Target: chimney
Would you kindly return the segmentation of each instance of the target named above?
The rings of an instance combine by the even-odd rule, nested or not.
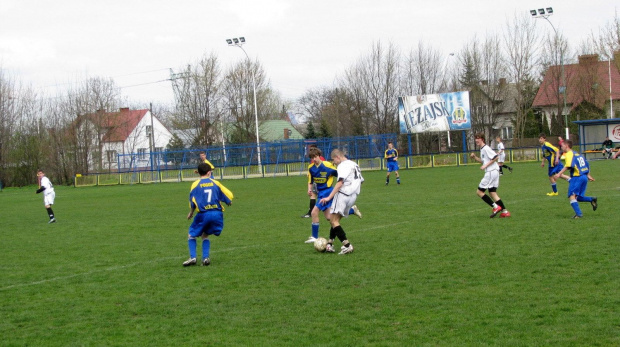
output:
[[[590,54],[588,55],[581,55],[578,57],[579,65],[583,65],[581,66],[596,64],[594,63],[598,62],[599,58],[598,54]]]
[[[120,112],[129,112],[129,107],[122,107],[118,110],[120,110]]]
[[[289,129],[285,128],[283,129],[284,135],[284,139],[289,139]]]

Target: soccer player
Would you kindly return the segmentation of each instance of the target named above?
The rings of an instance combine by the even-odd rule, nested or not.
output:
[[[319,201],[323,205],[331,202],[330,213],[330,225],[331,223],[330,235],[326,249],[326,252],[334,253],[333,243],[335,238],[338,237],[342,244],[341,248],[340,255],[348,254],[353,252],[353,247],[349,241],[340,223],[341,218],[350,214],[351,207],[355,206],[357,197],[360,193],[361,185],[364,181],[359,166],[354,162],[346,158],[343,152],[338,149],[334,149],[331,153],[331,157],[333,161],[337,166],[337,182],[330,194]]]
[[[213,173],[212,172],[215,168],[215,167],[206,157],[206,153],[203,151],[202,150],[199,154],[200,158],[199,163],[205,163],[209,165],[211,169],[210,173],[211,177]],[[193,172],[198,173],[197,169]]]
[[[572,218],[577,219],[584,217],[578,203],[581,202],[589,202],[592,206],[594,212],[597,208],[597,197],[585,197],[588,181],[594,181],[594,178],[590,175],[589,164],[584,157],[572,151],[572,140],[565,140],[562,145],[562,149],[564,153],[564,159],[565,163],[563,168],[556,174],[556,178],[559,178],[564,172],[568,170],[571,178],[569,182],[568,194],[568,198],[575,214]]]
[[[499,157],[485,142],[484,134],[479,133],[475,135],[475,142],[477,146],[480,146],[480,157],[476,157],[475,153],[471,153],[470,157],[483,165],[479,168],[486,172],[478,187],[477,194],[482,200],[492,207],[492,213],[489,218],[494,218],[501,210],[500,218],[510,217],[511,215],[500,198],[497,193],[497,189],[499,185],[499,167],[496,161],[497,161]],[[489,195],[485,194],[488,188]]]
[[[316,203],[317,195],[316,184],[313,184],[312,191],[312,195],[311,193],[310,198],[309,207],[308,212],[301,216],[303,218],[310,218],[311,216],[312,211]],[[325,159],[322,155],[322,151],[319,150],[319,154],[321,161],[325,161]],[[311,148],[318,148],[315,144],[311,144],[308,146],[308,150]]]
[[[183,266],[188,266],[197,265],[196,254],[197,243],[196,238],[200,236],[202,239],[202,265],[207,266],[211,264],[209,256],[210,250],[210,240],[208,239],[210,235],[220,236],[224,225],[223,214],[224,208],[222,204],[231,205],[233,197],[233,193],[217,181],[211,178],[211,167],[206,163],[200,163],[197,170],[201,178],[194,182],[191,187],[189,197],[190,211],[186,218],[190,220],[196,211],[197,213],[192,223],[189,228],[188,237],[188,245],[190,256],[188,260],[183,262]]]
[[[44,196],[44,205],[47,211],[49,218],[49,224],[57,222],[56,221],[52,207],[54,203],[55,197],[55,191],[51,182],[45,175],[44,171],[41,169],[37,170],[37,175],[39,183],[39,189],[35,192],[38,194],[42,192],[44,193],[43,198]]]
[[[558,196],[557,186],[556,183],[557,179],[555,175],[562,170],[563,166],[559,161],[560,151],[557,147],[546,141],[546,136],[543,132],[539,136],[539,142],[541,145],[541,150],[543,158],[541,162],[541,167],[544,167],[545,158],[548,162],[548,176],[551,184],[552,192],[546,194],[549,196]],[[562,175],[561,177],[568,180],[568,178],[566,175]],[[564,142],[562,139],[562,143]]]
[[[386,160],[387,168],[386,187],[389,183],[390,173],[395,172],[397,184],[400,185],[398,158],[398,151],[393,146],[393,142],[388,142],[388,148],[385,152],[384,157]]]
[[[511,174],[513,170],[511,167],[510,167],[504,164],[505,160],[505,148],[503,143],[501,137],[497,136],[496,138],[497,146],[497,153],[499,157],[497,163],[498,161],[499,171],[500,175],[503,175],[503,168],[507,168]]]

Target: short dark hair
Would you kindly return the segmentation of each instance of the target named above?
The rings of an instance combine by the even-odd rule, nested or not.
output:
[[[484,143],[485,141],[485,135],[482,133],[477,133],[476,135],[475,133],[475,138],[478,139],[482,139]]]
[[[546,135],[544,133],[540,133],[539,135],[539,139],[540,138],[546,139]]]
[[[201,176],[203,176],[205,175],[212,170],[211,166],[206,163],[200,163],[197,168],[198,172]]]
[[[570,148],[572,148],[573,144],[572,140],[564,140],[564,143]]]
[[[308,151],[308,157],[311,159],[317,156],[319,156],[319,158],[322,154],[321,150],[319,148],[315,147],[310,147]]]

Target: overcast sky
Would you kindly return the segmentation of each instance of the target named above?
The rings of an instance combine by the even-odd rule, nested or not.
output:
[[[528,13],[530,9],[552,6],[555,14],[549,18],[558,30],[566,35],[571,45],[575,47],[592,32],[596,32],[614,18],[618,3],[608,0],[577,1],[483,0],[472,1],[452,0],[420,1],[409,0],[359,1],[321,0],[290,1],[278,0],[207,0],[161,1],[108,0],[104,1],[74,0],[0,0],[0,66],[14,78],[50,95],[57,88],[66,89],[68,84],[89,77],[112,77],[122,88],[122,94],[137,102],[172,102],[173,96],[169,75],[171,67],[178,71],[189,63],[193,63],[206,53],[214,52],[221,60],[223,69],[246,57],[240,49],[226,46],[225,38],[244,36],[247,42],[244,48],[252,59],[258,58],[264,67],[273,87],[289,99],[298,98],[308,89],[332,84],[335,77],[366,53],[375,41],[392,42],[406,52],[421,40],[446,53],[458,51],[476,35],[483,37],[488,33],[502,32],[505,22],[516,14]],[[537,28],[545,33],[552,32],[551,26],[542,19],[537,19]]]

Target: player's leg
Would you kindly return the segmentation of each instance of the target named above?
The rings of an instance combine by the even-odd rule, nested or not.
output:
[[[197,213],[189,228],[188,235],[188,241],[189,259],[183,262],[183,266],[189,266],[196,265],[197,250],[197,243],[196,238],[203,234],[203,227],[205,223],[205,213]]]
[[[302,215],[302,218],[310,218],[311,216],[312,211],[316,203],[317,196],[315,192],[314,191],[310,197],[309,205],[309,209],[307,213],[304,215]]]
[[[498,196],[496,187],[492,188],[489,188],[489,193],[495,204],[501,208],[501,211],[500,218],[503,218],[510,217],[510,212],[508,211],[500,197]]]
[[[583,181],[581,177],[573,177],[569,183],[568,191],[567,195],[571,206],[575,212],[574,219],[580,218],[584,217],[578,203],[577,197],[582,188]],[[586,181],[587,184],[587,178]]]
[[[210,244],[209,235],[205,233],[203,233],[202,238],[202,249],[203,253],[202,264],[203,266],[207,266],[211,264],[210,257]]]
[[[400,178],[398,170],[395,171],[395,173],[398,186],[399,184],[400,186],[401,181],[400,183]]]
[[[503,175],[503,162],[498,162],[499,170],[499,174],[502,175]]]
[[[387,186],[389,184],[390,172],[389,163],[388,165],[388,169],[386,177],[386,181],[385,185]]]
[[[558,194],[557,186],[556,181],[555,174],[551,168],[550,167],[549,174],[549,178],[552,191],[551,193],[547,193],[548,196],[557,196]]]
[[[56,222],[55,216],[53,210],[52,211],[52,206],[54,203],[55,197],[55,193],[50,193],[52,194],[48,194],[44,195],[44,203],[47,213],[48,213],[49,221],[48,223],[52,223]]]

